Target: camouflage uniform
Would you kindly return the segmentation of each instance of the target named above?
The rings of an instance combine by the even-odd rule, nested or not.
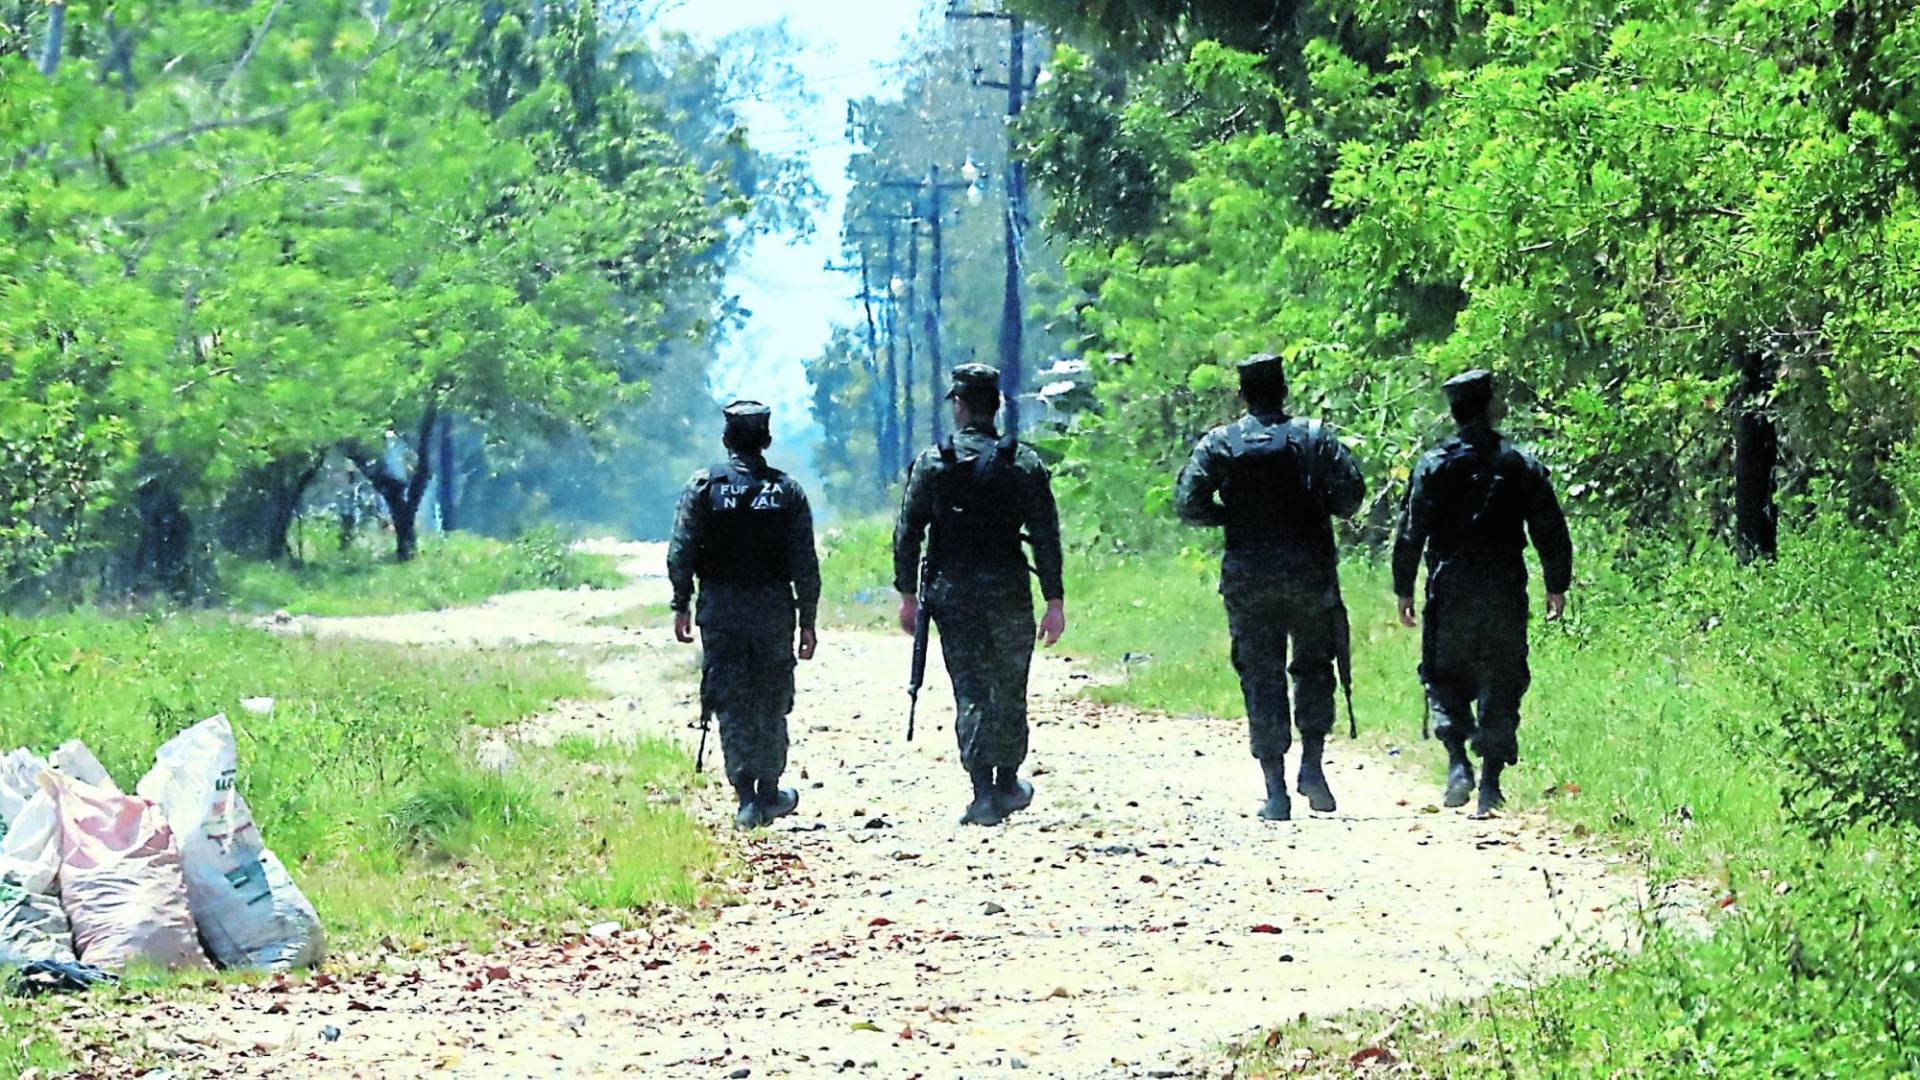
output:
[[[1518,761],[1517,731],[1522,698],[1529,686],[1527,570],[1523,554],[1529,538],[1538,553],[1548,594],[1564,594],[1572,579],[1572,549],[1566,521],[1545,468],[1530,454],[1503,438],[1482,414],[1461,424],[1458,433],[1422,458],[1412,475],[1394,546],[1393,573],[1396,596],[1412,597],[1423,553],[1428,566],[1421,674],[1435,718],[1435,732],[1459,766],[1469,743],[1489,766],[1496,785],[1499,768]],[[1471,372],[1448,383],[1450,395],[1491,396],[1491,378],[1483,372]]]
[[[1307,747],[1302,760],[1301,788],[1314,796],[1316,810],[1335,808],[1320,771],[1321,745],[1334,723],[1335,661],[1343,646],[1345,614],[1340,595],[1332,516],[1352,516],[1365,498],[1365,481],[1350,452],[1321,421],[1288,417],[1282,410],[1262,405],[1233,423],[1213,429],[1197,443],[1176,484],[1176,511],[1187,524],[1225,529],[1225,545],[1220,584],[1232,641],[1232,661],[1240,679],[1249,721],[1250,750],[1268,774],[1270,802],[1263,815],[1283,819],[1289,812],[1278,770],[1292,743],[1289,715],[1288,675],[1292,683],[1291,717]],[[1265,378],[1284,388],[1276,357],[1258,356],[1241,365],[1242,379]]]
[[[698,581],[697,617],[703,649],[704,704],[717,719],[728,779],[736,788],[759,779],[770,783],[785,771],[788,747],[787,718],[794,704],[794,631],[814,628],[821,585],[809,504],[798,482],[770,466],[759,453],[734,453],[727,462],[696,472],[680,497],[667,560],[675,613],[687,613]]]
[[[1021,541],[1029,541],[1043,599],[1063,599],[1061,535],[1048,470],[1033,449],[997,434],[990,421],[977,421],[942,444],[924,451],[912,465],[896,524],[894,545],[895,589],[908,596],[917,591],[922,541],[931,544],[927,599],[956,698],[956,733],[962,764],[969,770],[1017,770],[1028,754],[1027,685],[1036,629],[1028,566]],[[983,365],[967,365],[955,371],[957,381],[975,369],[992,372]]]

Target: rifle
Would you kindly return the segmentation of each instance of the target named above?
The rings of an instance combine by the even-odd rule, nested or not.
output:
[[[1350,738],[1357,739],[1357,723],[1355,719],[1353,704],[1351,639],[1350,617],[1342,599],[1337,601],[1335,607],[1335,620],[1336,670],[1344,693],[1347,713],[1349,718]]]
[[[699,691],[701,710],[699,724],[700,738],[696,755],[695,768],[696,776],[703,771],[704,754],[711,725],[712,711],[709,695],[708,667],[702,656],[702,672]]]
[[[922,554],[917,591],[917,601],[913,640],[913,648],[908,689],[910,703],[906,741],[911,742],[914,736],[918,695],[924,684],[930,633],[930,620],[928,580],[930,573],[929,560],[931,545],[929,536],[928,549]]]

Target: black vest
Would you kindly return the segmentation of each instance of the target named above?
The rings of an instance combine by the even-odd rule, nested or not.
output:
[[[972,568],[985,570],[1023,568],[1027,565],[1021,545],[1022,511],[1020,474],[1014,463],[1019,442],[1012,436],[1006,436],[990,451],[968,460],[960,459],[951,436],[938,447],[943,466],[933,492],[934,506],[930,564],[940,571]]]
[[[735,461],[715,466],[709,471],[708,514],[698,571],[702,581],[745,586],[779,585],[790,583],[789,525],[794,508],[792,492],[779,471],[768,468],[761,474]]]
[[[1312,469],[1323,431],[1318,421],[1291,419],[1270,424],[1249,416],[1227,427],[1225,435],[1231,458],[1219,492],[1225,511],[1225,536],[1227,549],[1279,548],[1309,557],[1312,561],[1332,563],[1336,554],[1330,516],[1312,482]]]

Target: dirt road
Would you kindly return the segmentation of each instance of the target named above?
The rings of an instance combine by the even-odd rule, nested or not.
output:
[[[1389,758],[1334,742],[1328,769],[1342,809],[1281,825],[1255,819],[1260,782],[1239,721],[1148,716],[1078,700],[1079,671],[1059,657],[1035,667],[1035,805],[996,831],[958,825],[966,784],[950,743],[951,699],[943,681],[928,687],[918,741],[901,739],[906,642],[886,635],[829,633],[802,672],[790,776],[803,791],[800,811],[764,835],[720,840],[737,853],[737,902],[702,918],[671,917],[558,945],[524,945],[487,957],[439,957],[364,984],[236,991],[182,1023],[204,1034],[214,1072],[230,1075],[692,1076],[1053,1077],[1220,1075],[1219,1045],[1284,1019],[1472,993],[1527,969],[1562,935],[1617,933],[1605,912],[1635,891],[1606,859],[1524,818],[1479,822],[1433,808],[1433,787]],[[467,612],[303,623],[300,632],[489,646],[542,641],[614,649],[595,676],[633,707],[565,710],[531,735],[562,729],[616,737],[625,724],[684,736],[687,654],[662,623],[635,636],[593,620],[665,596],[658,549],[620,547],[637,581],[618,593],[522,594]],[[732,810],[716,786],[699,811],[721,831]]]

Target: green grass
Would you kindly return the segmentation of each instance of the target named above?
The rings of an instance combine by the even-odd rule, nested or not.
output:
[[[582,668],[538,651],[453,652],[281,638],[207,615],[135,619],[72,615],[38,620],[0,619],[0,638],[11,657],[0,688],[6,743],[45,750],[70,737],[84,738],[124,787],[138,782],[159,743],[210,714],[225,711],[237,728],[243,789],[264,834],[315,902],[337,951],[358,952],[387,937],[425,947],[492,940],[505,923],[556,927],[566,920],[693,900],[712,859],[701,828],[676,806],[692,768],[684,756],[667,744],[602,745],[573,740],[549,750],[513,744],[513,761],[500,773],[482,767],[473,751],[487,729],[518,721],[562,698],[591,696]],[[271,716],[248,715],[239,702],[257,695],[276,699]],[[572,881],[592,878],[601,887],[582,891]]]
[[[537,530],[509,543],[463,533],[423,538],[416,559],[405,565],[393,561],[390,551],[363,542],[343,551],[329,545],[310,551],[304,563],[294,566],[239,560],[228,561],[221,567],[220,584],[225,601],[236,610],[258,614],[279,611],[316,616],[374,615],[438,609],[479,602],[497,594],[524,589],[614,588],[624,581],[611,558],[572,552],[556,532]]]
[[[1844,546],[1763,571],[1738,568],[1714,547],[1691,557],[1665,550],[1586,559],[1568,620],[1533,626],[1532,685],[1521,730],[1522,762],[1507,787],[1516,809],[1538,808],[1627,852],[1656,886],[1679,882],[1699,918],[1648,930],[1642,950],[1629,956],[1564,945],[1591,973],[1498,991],[1475,1001],[1287,1026],[1242,1049],[1239,1076],[1342,1075],[1383,1029],[1392,1054],[1433,1076],[1920,1076],[1920,842],[1902,828],[1857,826],[1817,842],[1782,799],[1795,777],[1783,758],[1782,715],[1812,724],[1841,722],[1833,700],[1904,687],[1899,672],[1853,683],[1832,674],[1852,666],[1864,631],[1815,601],[1843,596],[1866,623],[1885,622],[1884,573]],[[1196,549],[1068,561],[1069,653],[1125,678],[1089,690],[1103,699],[1174,714],[1243,716],[1210,552]],[[1419,743],[1418,634],[1398,628],[1383,568],[1353,559],[1342,572],[1355,640],[1356,702],[1364,738],[1394,747],[1438,784],[1445,763],[1437,743]],[[877,617],[852,589],[877,573],[884,533],[868,528],[863,552],[830,547],[826,579],[856,619]]]
[[[0,1076],[19,1077],[30,1068],[37,1068],[46,1073],[61,1072],[71,1064],[58,1044],[50,1033],[53,1023],[50,1010],[30,1004],[0,998]]]

